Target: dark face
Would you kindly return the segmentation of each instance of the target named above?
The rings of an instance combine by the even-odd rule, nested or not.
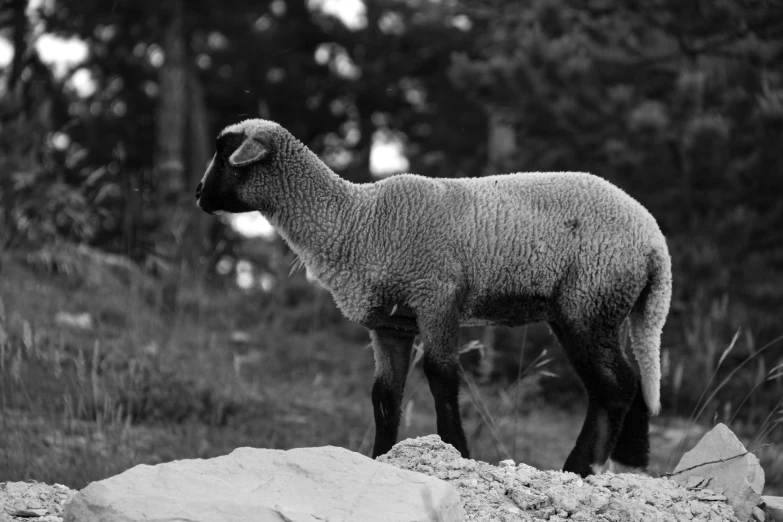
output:
[[[216,141],[216,152],[201,181],[196,189],[196,198],[198,206],[208,213],[224,212],[235,213],[254,211],[272,212],[270,182],[272,158],[271,140],[264,132],[249,136],[246,131],[238,130],[221,134]]]

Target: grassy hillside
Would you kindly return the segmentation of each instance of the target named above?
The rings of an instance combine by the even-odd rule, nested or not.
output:
[[[339,318],[327,294],[288,294],[283,301],[273,292],[245,292],[235,288],[211,289],[183,280],[176,285],[174,299],[167,295],[167,286],[147,276],[123,260],[63,244],[38,253],[3,253],[0,262],[0,481],[32,479],[78,488],[141,463],[153,464],[175,459],[218,456],[241,446],[276,448],[335,445],[370,454],[373,430],[370,396],[374,365],[366,331]],[[541,379],[572,379],[569,375],[549,378],[533,371],[512,386],[478,385],[471,379],[462,396],[465,424],[474,458],[491,462],[510,457],[544,469],[559,469],[573,444],[581,423],[585,402],[576,400],[570,410],[545,404],[541,391]],[[405,401],[401,439],[435,432],[434,406],[419,363],[411,369]],[[683,420],[661,418],[653,426],[653,475],[677,463],[676,447],[685,435]],[[783,460],[779,447],[765,447],[759,452],[767,471],[768,492],[782,491]],[[705,428],[695,427],[684,447],[689,447]]]

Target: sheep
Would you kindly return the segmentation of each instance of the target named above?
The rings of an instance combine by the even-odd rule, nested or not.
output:
[[[388,452],[397,440],[401,403],[414,337],[419,335],[424,347],[423,367],[436,407],[437,433],[467,458],[469,454],[459,412],[458,327],[495,324],[514,326],[546,320],[585,386],[588,403],[584,425],[562,468],[586,477],[609,460],[643,471],[649,460],[648,419],[660,411],[660,338],[670,304],[672,277],[667,243],[651,213],[623,191],[601,178],[587,173],[522,173],[472,178],[438,179],[403,173],[369,184],[353,184],[339,177],[302,143],[276,122],[252,119],[226,127],[217,137],[215,154],[196,192],[197,203],[206,213],[259,211],[267,218],[316,279],[330,291],[343,316],[368,328],[375,357],[375,378],[371,393],[376,429],[372,458]],[[622,350],[621,331],[626,318],[640,370],[638,377]]]

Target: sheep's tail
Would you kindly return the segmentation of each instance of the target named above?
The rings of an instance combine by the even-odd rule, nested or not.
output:
[[[661,379],[660,348],[662,330],[669,311],[672,289],[671,262],[665,242],[663,248],[657,248],[648,255],[648,281],[630,314],[630,329],[633,351],[639,364],[641,375],[641,386],[644,399],[651,414],[656,416],[660,411],[660,383]]]

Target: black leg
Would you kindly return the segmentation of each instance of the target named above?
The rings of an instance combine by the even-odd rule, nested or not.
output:
[[[422,366],[435,402],[438,434],[444,442],[453,445],[465,459],[469,454],[465,435],[462,426],[458,400],[460,384],[458,348],[459,323],[456,310],[445,306],[444,309],[430,315],[424,314],[419,318],[425,353]]]
[[[402,397],[407,375],[414,335],[393,330],[379,329],[370,332],[374,352],[376,369],[372,395],[376,430],[375,441],[372,454],[373,459],[388,452],[397,441],[400,417]]]
[[[458,450],[463,458],[470,458],[465,435],[462,426],[458,400],[460,381],[458,360],[440,360],[430,352],[424,356],[423,367],[432,394],[434,399],[437,419],[437,430],[439,435],[444,442],[452,445]]]
[[[622,430],[625,417],[637,392],[637,379],[630,364],[626,359],[622,351],[617,328],[602,328],[598,327],[580,332],[566,326],[553,326],[553,330],[560,340],[574,368],[585,386],[588,398],[588,405],[586,417],[574,448],[566,460],[563,469],[584,476],[591,474],[593,465],[603,465],[612,453]]]
[[[623,426],[612,454],[612,459],[623,465],[641,470],[646,470],[649,462],[650,447],[649,442],[649,411],[641,391],[641,383],[637,379],[637,390],[631,406],[624,419]]]

